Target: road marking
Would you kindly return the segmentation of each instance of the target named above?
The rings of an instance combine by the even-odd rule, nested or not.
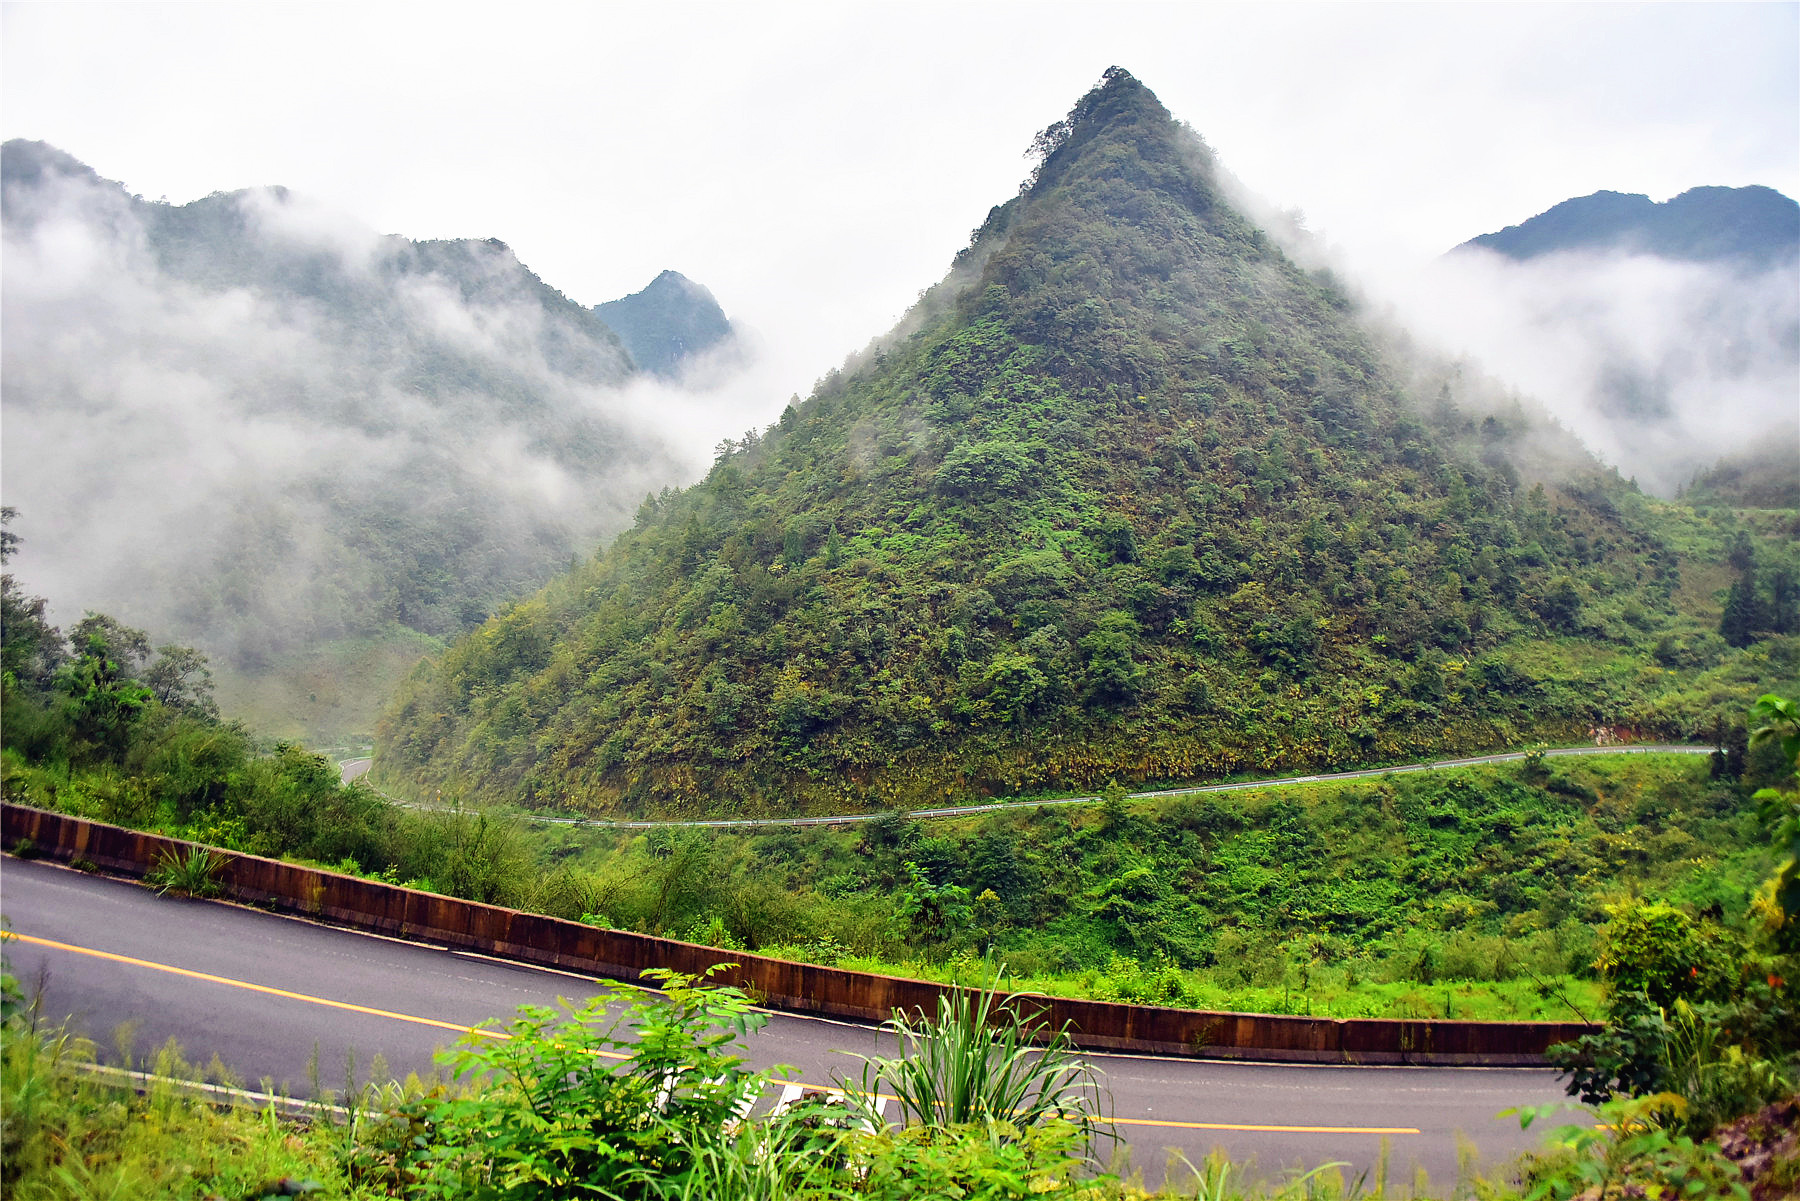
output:
[[[134,1090],[145,1089],[154,1084],[204,1097],[227,1098],[237,1101],[248,1101],[259,1106],[278,1106],[302,1115],[324,1111],[340,1118],[348,1117],[352,1111],[344,1107],[319,1100],[308,1101],[282,1095],[246,1090],[194,1080],[163,1076],[94,1063],[73,1062],[64,1065],[78,1073]]]
[[[195,980],[346,1011],[454,1031],[459,1034],[509,1040],[506,1033],[344,1002],[79,946],[10,931],[0,932],[0,942],[16,942],[171,974]],[[1111,1124],[1214,1131],[1369,1135],[1421,1134],[1418,1128],[1345,1127],[1193,1122],[1134,1118],[1112,1118]],[[783,1083],[777,1112],[791,1104],[810,1086],[793,1081]],[[617,1052],[597,1051],[602,1057],[623,1060],[631,1057]],[[879,1096],[879,1113],[888,1098]],[[835,1093],[841,1090],[827,1088],[814,1090]]]
[[[1242,1132],[1254,1132],[1377,1135],[1420,1134],[1420,1128],[1398,1128],[1311,1126],[1221,1123],[1190,1122],[1167,1120],[1120,1118],[1112,1118],[1112,1124],[1169,1128]]]
[[[88,948],[9,931],[0,934],[0,942],[13,941],[171,974],[200,981],[346,1011],[443,1029],[464,1035],[503,1040],[511,1038],[506,1033],[330,999]],[[615,1052],[597,1051],[601,1056],[623,1060],[630,1057]]]

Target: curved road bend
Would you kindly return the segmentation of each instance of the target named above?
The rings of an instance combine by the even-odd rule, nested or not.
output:
[[[173,1037],[196,1063],[216,1055],[252,1088],[268,1077],[281,1092],[310,1097],[310,1060],[323,1087],[342,1090],[347,1056],[354,1055],[359,1081],[379,1053],[390,1075],[432,1071],[432,1055],[469,1025],[511,1014],[517,1005],[591,996],[598,986],[585,978],[328,927],[227,904],[158,897],[140,886],[8,857],[0,879],[0,905],[11,930],[5,953],[26,990],[40,990],[47,1016],[66,1016],[104,1049],[114,1046],[113,1030],[128,1023],[140,1058]],[[1348,1178],[1376,1163],[1385,1139],[1394,1182],[1423,1167],[1440,1188],[1455,1181],[1458,1140],[1466,1138],[1486,1164],[1498,1165],[1537,1141],[1495,1114],[1509,1106],[1560,1101],[1563,1093],[1549,1070],[1264,1065],[1096,1054],[1135,1163],[1151,1181],[1161,1180],[1171,1147],[1197,1162],[1215,1146],[1267,1176],[1332,1160],[1349,1161]],[[809,1084],[857,1073],[861,1064],[840,1052],[874,1052],[877,1035],[865,1026],[774,1013],[749,1046],[755,1064],[793,1064]]]
[[[1129,798],[1157,798],[1229,792],[1295,784],[1328,783],[1432,770],[1484,765],[1523,760],[1529,752],[1520,751],[1333,773],[1283,777],[1127,793]],[[708,828],[835,825],[869,822],[882,814],[864,813],[817,817],[680,820],[621,820],[523,815],[534,823],[629,829],[668,827],[703,827]],[[1101,800],[1097,795],[1045,799],[1002,801],[907,811],[906,816],[915,819],[969,815],[1002,810],[1093,803]],[[1644,744],[1626,746],[1549,748],[1543,753],[1551,757],[1658,753],[1713,755],[1715,747],[1686,744]],[[339,764],[344,784],[367,774],[373,759],[359,758]],[[395,801],[412,809],[433,807]]]

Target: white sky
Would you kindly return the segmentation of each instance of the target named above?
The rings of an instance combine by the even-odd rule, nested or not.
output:
[[[278,182],[348,211],[379,230],[418,237],[499,236],[549,283],[589,305],[636,290],[667,265],[705,284],[783,367],[770,411],[893,321],[1028,170],[1022,151],[1113,63],[1130,69],[1211,143],[1229,169],[1272,202],[1296,208],[1354,263],[1424,257],[1602,187],[1665,198],[1691,186],[1763,184],[1800,196],[1800,5],[1230,5],[1090,3],[748,3],[709,4],[6,4],[0,47],[0,135],[46,139],[143,195],[182,202],[215,190]]]

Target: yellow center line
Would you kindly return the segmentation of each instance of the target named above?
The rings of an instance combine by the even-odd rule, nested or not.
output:
[[[511,1037],[505,1033],[329,999],[65,943],[9,931],[0,932],[0,942],[13,941],[104,960],[315,1005],[438,1028],[462,1034],[499,1039]],[[1192,1122],[1138,1118],[1112,1118],[1112,1124],[1166,1128],[1220,1131],[1368,1135],[1420,1134],[1419,1128],[1397,1127],[1352,1127]],[[616,1052],[598,1051],[604,1057],[623,1060],[630,1057]],[[775,1083],[804,1083],[799,1080]]]
[[[443,1029],[461,1034],[496,1039],[511,1038],[503,1032],[349,1003],[235,979],[13,932],[0,933],[0,941],[14,941],[166,973],[205,982],[346,1011]],[[629,1057],[613,1052],[599,1051],[601,1055],[611,1058],[624,1059]]]

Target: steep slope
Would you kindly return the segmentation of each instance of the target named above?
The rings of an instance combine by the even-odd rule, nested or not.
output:
[[[282,734],[318,736],[371,728],[375,705],[431,639],[452,637],[567,566],[572,552],[624,527],[644,490],[693,476],[685,455],[623,389],[644,376],[600,317],[543,282],[498,241],[417,242],[374,232],[279,188],[216,194],[182,206],[144,201],[52,146],[13,140],[0,149],[4,218],[5,493],[33,547],[25,585],[59,605],[81,602],[211,653],[224,702]],[[389,664],[373,678],[340,679],[345,661]]]
[[[1476,237],[1458,248],[1484,247],[1519,261],[1567,251],[1638,253],[1694,262],[1730,261],[1749,269],[1765,269],[1800,258],[1800,203],[1766,186],[1694,188],[1659,204],[1642,195],[1604,191],[1560,203],[1520,224]]]
[[[1676,561],[1652,533],[1646,503],[1552,427],[1535,426],[1515,404],[1482,415],[1458,408],[1459,378],[1387,361],[1328,278],[1305,274],[1224,199],[1209,152],[1130,75],[1116,68],[1037,144],[1045,157],[1019,196],[992,211],[950,273],[885,344],[721,459],[699,486],[649,499],[614,547],[488,623],[416,675],[382,726],[375,773],[387,786],[584,809],[767,810],[926,801],[968,794],[1343,762],[1501,741],[1649,715],[1654,701],[1631,691],[1648,659],[1630,648],[1650,631],[1699,631],[1675,611]],[[1532,483],[1553,465],[1567,481]]]
[[[617,333],[640,367],[663,376],[676,375],[685,362],[731,336],[731,325],[709,290],[678,273],[665,269],[641,292],[596,306],[594,313]]]

